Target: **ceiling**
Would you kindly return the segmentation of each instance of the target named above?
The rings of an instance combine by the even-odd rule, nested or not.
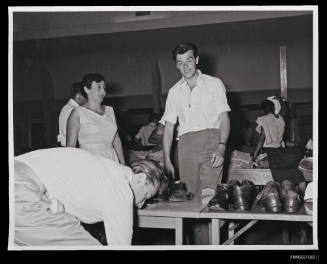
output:
[[[87,11],[83,10],[76,11],[66,10],[50,12],[48,7],[48,11],[39,11],[13,10],[12,23],[13,41],[24,40],[50,38],[107,33],[133,31],[187,26],[242,21],[294,16],[313,14],[313,10],[287,11],[212,11],[208,10],[204,11],[149,11],[149,15],[138,15],[137,10],[131,11]]]

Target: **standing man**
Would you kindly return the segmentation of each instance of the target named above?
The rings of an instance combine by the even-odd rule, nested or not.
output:
[[[174,127],[178,118],[179,126],[178,156],[179,166],[179,176],[181,181],[185,183],[188,191],[192,192],[196,195],[199,195],[200,189],[208,187],[215,187],[222,179],[224,156],[227,142],[230,130],[230,120],[227,112],[230,111],[225,92],[225,87],[223,83],[219,78],[204,74],[196,68],[199,61],[198,47],[191,43],[180,43],[172,52],[177,69],[181,72],[182,78],[170,89],[167,97],[164,116],[165,126],[163,141],[164,161],[167,174],[175,179],[175,169],[171,161],[170,155],[174,130]],[[202,221],[196,221],[192,226],[194,244],[208,244],[208,222],[206,218]]]
[[[216,186],[222,180],[222,171],[225,151],[230,129],[230,120],[227,112],[230,111],[225,92],[225,87],[223,83],[219,78],[204,74],[196,68],[199,61],[198,47],[191,43],[180,43],[172,52],[177,69],[181,72],[182,78],[170,89],[167,97],[164,118],[166,122],[164,131],[163,144],[165,167],[168,174],[175,178],[175,170],[170,158],[170,154],[173,136],[174,126],[177,120],[179,121],[179,141],[178,145],[179,171],[181,181],[185,182],[188,190],[196,194],[203,188]]]
[[[71,87],[70,95],[70,99],[62,109],[59,115],[59,129],[58,142],[60,142],[61,146],[66,146],[66,128],[67,120],[72,110],[76,107],[85,103],[86,102],[86,98],[82,95],[81,90],[81,85],[79,82],[75,82]]]

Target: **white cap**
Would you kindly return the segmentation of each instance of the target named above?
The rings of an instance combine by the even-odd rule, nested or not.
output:
[[[279,114],[281,110],[281,106],[279,100],[275,97],[277,96],[269,96],[271,97],[267,97],[267,101],[268,100],[274,103],[275,110],[274,114],[275,112],[275,115]]]

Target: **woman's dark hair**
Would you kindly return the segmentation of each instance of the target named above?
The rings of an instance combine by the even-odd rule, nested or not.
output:
[[[160,166],[159,163],[153,160],[149,159],[140,159],[142,160],[137,160],[131,163],[130,166],[132,169],[134,173],[145,173],[147,176],[147,180],[155,186],[155,182],[159,184],[159,186],[168,180],[167,179],[163,170]]]
[[[81,83],[81,92],[84,97],[87,98],[87,94],[84,89],[84,87],[88,87],[86,88],[91,89],[91,85],[94,80],[97,83],[104,81],[105,83],[105,79],[103,75],[99,73],[89,73],[83,76]]]
[[[177,54],[183,54],[190,50],[193,50],[194,57],[196,58],[199,54],[199,52],[197,46],[195,44],[188,42],[184,42],[179,44],[174,48],[172,52],[174,62],[175,61],[176,61]]]
[[[272,101],[268,100],[264,100],[261,104],[261,107],[265,114],[272,113],[273,115],[275,110],[274,103]]]

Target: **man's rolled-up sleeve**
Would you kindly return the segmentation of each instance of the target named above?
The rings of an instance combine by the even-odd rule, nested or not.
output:
[[[223,83],[219,78],[217,82],[216,97],[216,102],[218,115],[219,114],[223,112],[226,112],[231,111],[230,106],[229,106],[227,101],[225,85]]]

